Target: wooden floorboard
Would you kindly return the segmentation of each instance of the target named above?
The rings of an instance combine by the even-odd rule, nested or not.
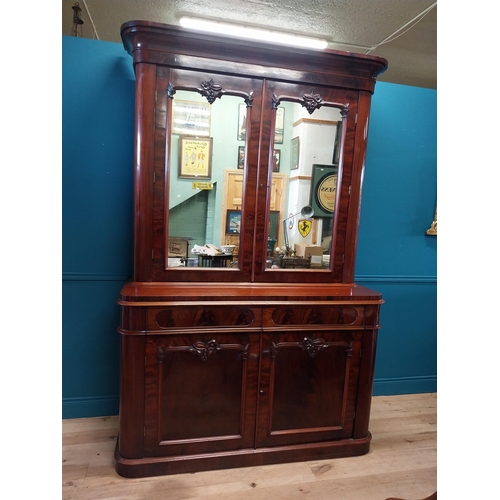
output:
[[[198,499],[229,500],[291,500],[307,498],[317,500],[384,500],[390,496],[410,500],[422,500],[437,490],[437,394],[413,395],[373,397],[370,430],[373,436],[370,453],[357,457],[194,473],[150,478],[130,479],[122,478],[115,472],[113,455],[118,431],[118,417],[72,419],[62,420],[62,500],[183,500]]]

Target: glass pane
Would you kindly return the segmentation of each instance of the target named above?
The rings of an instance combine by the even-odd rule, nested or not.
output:
[[[168,267],[226,268],[238,269],[238,252],[240,244],[240,226],[242,203],[243,172],[245,149],[246,115],[247,109],[241,97],[224,96],[210,105],[204,97],[194,91],[177,91],[172,101],[172,129],[170,147],[169,209],[168,240]]]
[[[269,209],[270,217],[268,238],[267,269],[305,269],[328,270],[330,265],[336,205],[342,125],[342,116],[339,108],[323,106],[310,114],[300,103],[281,101],[277,110],[273,154],[273,165],[272,184]]]

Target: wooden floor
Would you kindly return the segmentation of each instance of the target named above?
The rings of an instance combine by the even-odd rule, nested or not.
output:
[[[382,396],[373,398],[370,430],[373,436],[370,451],[366,456],[265,466],[138,479],[124,479],[114,471],[114,451],[118,429],[118,417],[75,419],[62,420],[62,500],[122,500],[195,499],[232,500],[300,499],[321,500],[383,500],[394,497],[410,500],[422,500],[437,490],[436,393],[398,396]]]

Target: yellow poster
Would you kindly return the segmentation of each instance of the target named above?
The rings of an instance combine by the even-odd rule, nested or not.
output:
[[[205,139],[190,137],[180,137],[180,157],[179,178],[192,178],[211,179],[212,138]]]

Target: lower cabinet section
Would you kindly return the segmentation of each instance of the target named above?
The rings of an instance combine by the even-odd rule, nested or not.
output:
[[[192,472],[204,470],[358,455],[368,452],[371,438],[368,427],[377,332],[379,302],[366,303],[361,305],[311,304],[289,308],[251,303],[238,306],[187,304],[177,306],[125,305],[122,310],[122,377],[120,417],[120,433],[115,455],[117,473],[127,477],[135,477]]]

